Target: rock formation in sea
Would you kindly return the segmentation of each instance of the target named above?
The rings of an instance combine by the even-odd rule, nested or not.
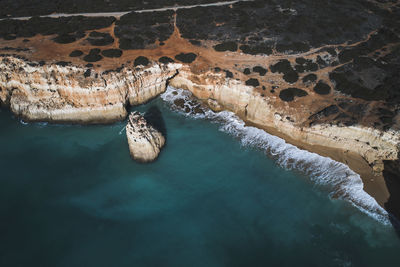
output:
[[[400,176],[398,172],[400,147],[400,96],[398,88],[400,81],[400,4],[396,1],[356,0],[352,1],[312,0],[298,1],[257,0],[210,7],[200,7],[141,13],[133,12],[117,17],[88,17],[32,18],[28,20],[0,20],[0,104],[9,108],[17,116],[27,121],[40,121],[76,123],[109,123],[126,118],[128,106],[141,104],[164,92],[168,84],[190,91],[205,105],[216,111],[231,110],[247,123],[263,129],[300,147],[345,163],[362,176],[366,191],[374,196],[381,205],[400,210],[387,203],[396,198],[394,187],[400,188]],[[54,10],[37,10],[41,14],[68,11],[61,6]],[[8,7],[7,13],[15,16],[27,14]],[[131,9],[147,8],[136,3]],[[203,112],[200,107],[187,112]]]
[[[140,162],[150,162],[155,160],[158,156],[161,150],[165,143],[165,138],[160,131],[159,131],[146,121],[146,119],[138,112],[132,112],[128,118],[128,122],[126,128],[126,134],[128,142],[130,153],[132,158]]]

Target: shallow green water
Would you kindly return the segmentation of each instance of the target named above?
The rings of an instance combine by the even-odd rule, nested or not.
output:
[[[108,126],[71,126],[32,124],[24,125],[5,111],[0,112],[0,241],[0,266],[400,266],[400,242],[391,226],[381,223],[344,200],[329,198],[329,190],[317,185],[314,178],[278,167],[279,159],[272,160],[259,150],[242,146],[238,139],[218,130],[220,126],[207,120],[189,118],[170,110],[160,98],[138,109],[145,110],[153,104],[161,109],[167,128],[167,144],[157,162],[145,165],[130,160],[123,122]]]

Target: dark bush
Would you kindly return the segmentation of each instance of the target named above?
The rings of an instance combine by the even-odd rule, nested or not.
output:
[[[214,46],[214,49],[217,51],[221,52],[226,51],[230,51],[234,52],[237,51],[238,47],[238,46],[235,42],[229,41],[230,42],[225,42]]]
[[[172,58],[164,56],[159,58],[159,62],[164,64],[173,63],[175,62]]]
[[[308,44],[300,42],[293,42],[295,43],[287,44],[277,44],[276,46],[276,50],[279,52],[305,52],[309,50],[310,48],[310,46]]]
[[[173,11],[169,10],[169,11],[156,12],[152,13],[140,13],[132,12],[121,17],[120,20],[116,22],[115,31],[114,29],[115,36],[119,38],[120,49],[143,49],[148,45],[156,43],[157,39],[161,43],[165,41],[170,37],[174,30],[173,23]]]
[[[314,88],[314,91],[318,94],[322,95],[326,95],[330,93],[331,89],[330,86],[325,83],[321,81],[319,81]]]
[[[88,38],[86,39],[91,45],[96,46],[105,46],[114,43],[114,38],[110,35],[111,34],[94,31],[90,33]]]
[[[91,74],[91,70],[89,69],[87,69],[84,74],[85,79],[86,78],[90,76]]]
[[[253,68],[253,72],[255,72],[259,73],[260,76],[264,76],[267,72],[267,69],[264,68],[260,66],[256,66],[254,67]]]
[[[313,74],[309,74],[302,78],[303,83],[314,82],[317,80],[317,75]]]
[[[86,55],[83,59],[87,62],[95,62],[100,61],[103,57],[100,55],[99,54],[101,50],[96,48],[95,49],[91,49],[88,55]]]
[[[243,53],[248,54],[255,55],[260,54],[264,54],[268,55],[272,54],[272,48],[270,45],[266,45],[260,44],[262,45],[252,45],[254,46],[246,45],[241,45],[240,47],[240,51],[241,49]]]
[[[304,65],[307,61],[305,58],[301,57],[300,58],[296,58],[295,61],[296,63],[300,65]]]
[[[59,61],[55,63],[56,65],[64,67],[68,65],[70,62],[60,61]]]
[[[122,50],[118,49],[106,49],[108,50],[104,50],[100,53],[105,57],[114,58],[118,58],[122,56],[123,53]]]
[[[197,55],[193,53],[181,53],[177,55],[176,54],[175,59],[176,59],[184,63],[191,63],[196,59]]]
[[[301,58],[297,58],[296,61],[296,63],[299,63],[295,66],[295,70],[300,73],[307,72],[317,71],[318,69],[318,64],[312,62],[312,60]]]
[[[286,73],[283,76],[283,78],[286,82],[291,83],[295,83],[298,79],[299,77],[296,71],[290,71]]]
[[[244,83],[248,86],[251,86],[256,87],[260,85],[258,80],[253,78],[249,79]]]
[[[305,71],[310,72],[319,70],[318,69],[318,64],[314,63],[311,61],[306,61],[308,62],[304,65]]]
[[[83,55],[83,52],[80,50],[75,50],[71,52],[69,56],[72,57],[79,57]]]
[[[308,95],[309,94],[305,91],[297,88],[288,88],[283,90],[282,90],[279,95],[280,98],[284,101],[289,102],[293,101],[295,97],[303,97]]]
[[[281,60],[275,64],[270,66],[271,71],[274,73],[278,72],[281,73],[286,73],[294,70],[293,69],[291,66],[290,62],[288,60],[284,59],[285,60]]]
[[[59,43],[70,43],[84,37],[85,36],[84,32],[86,31],[98,29],[110,26],[116,19],[112,17],[101,17],[101,18],[77,16],[70,16],[72,17],[49,18],[45,18],[33,17],[28,20],[4,20],[0,21],[0,37],[10,39],[14,39],[17,37],[34,37],[36,34],[49,35],[57,34],[55,41]]]
[[[150,63],[149,62],[148,58],[147,58],[143,56],[140,56],[136,58],[134,62],[134,66],[138,66],[141,65],[146,66]]]
[[[233,73],[232,72],[228,70],[224,70],[224,71],[226,74],[226,78],[233,78]]]

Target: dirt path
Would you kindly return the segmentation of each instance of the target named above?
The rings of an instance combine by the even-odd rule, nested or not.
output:
[[[176,6],[160,8],[152,9],[139,10],[135,10],[116,12],[110,12],[88,13],[75,13],[71,14],[61,13],[39,16],[40,17],[58,18],[61,17],[82,16],[89,17],[109,17],[109,16],[118,18],[131,12],[142,13],[153,12],[157,12],[170,10],[187,9],[197,7],[204,7],[221,6],[230,5],[239,2],[248,2],[254,0],[233,0],[235,1],[221,2],[217,2],[205,4],[192,5],[182,6]],[[20,20],[27,20],[33,17],[31,15],[26,17],[12,17],[0,19],[1,20],[9,19]]]

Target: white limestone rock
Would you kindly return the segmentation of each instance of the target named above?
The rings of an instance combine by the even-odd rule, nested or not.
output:
[[[162,134],[146,121],[144,117],[138,112],[134,112],[129,115],[128,123],[126,127],[126,133],[129,146],[130,153],[132,158],[140,162],[150,162],[155,160],[158,156],[161,150],[165,143],[165,138]]]

